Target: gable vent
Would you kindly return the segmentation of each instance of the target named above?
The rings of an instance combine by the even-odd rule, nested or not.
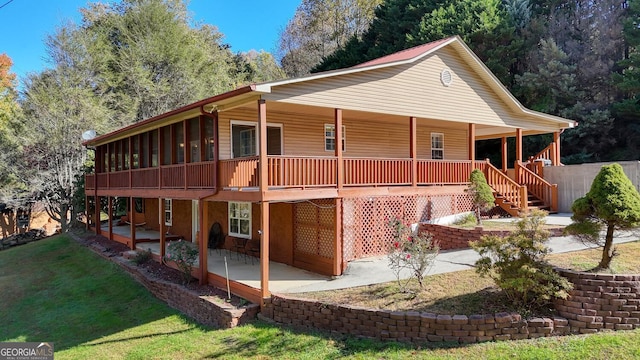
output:
[[[441,81],[444,86],[450,86],[453,80],[453,76],[450,70],[446,68],[442,70],[440,77]]]

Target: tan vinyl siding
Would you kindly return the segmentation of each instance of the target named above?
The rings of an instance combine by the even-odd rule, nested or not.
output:
[[[400,115],[497,126],[521,127],[527,129],[556,129],[560,125],[518,112],[506,104],[467,63],[461,60],[455,49],[446,47],[414,63],[361,72],[353,74],[273,87],[272,94],[265,95],[266,99],[284,102]],[[449,87],[445,86],[440,82],[440,72],[446,68],[450,69],[454,79]]]
[[[385,121],[384,119],[366,120],[355,118],[350,118],[348,113],[343,116],[346,138],[346,151],[342,154],[346,157],[369,157],[408,158],[410,137],[409,128],[409,118],[401,120],[396,119]],[[269,111],[269,104],[267,101],[267,123],[282,124],[283,138],[283,154],[290,156],[334,156],[334,151],[325,151],[324,124],[334,124],[334,117],[324,116],[311,116],[304,114],[298,114]],[[432,132],[444,133],[444,160],[459,160],[468,159],[468,137],[466,125],[451,123],[449,128],[446,123],[440,121],[436,122],[425,119],[418,119],[417,133],[418,137],[418,158],[429,159],[431,155],[430,136]],[[231,120],[244,121],[256,121],[257,112],[249,109],[236,109],[219,114],[219,131],[220,159],[227,159],[231,158],[230,129]]]

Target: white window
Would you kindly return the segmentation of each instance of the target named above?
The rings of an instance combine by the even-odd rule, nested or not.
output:
[[[166,226],[172,226],[172,199],[164,199],[164,221]]]
[[[444,134],[442,133],[431,133],[431,159],[443,159],[444,157]]]
[[[229,202],[228,213],[229,211],[229,235],[244,238],[251,238],[251,213],[252,207],[250,202]]]
[[[335,129],[335,125],[327,124],[324,125],[325,141],[325,151],[335,151],[336,133]],[[342,151],[346,151],[346,142],[345,127],[343,124],[342,129]]]
[[[231,158],[258,156],[258,128],[256,122],[239,121],[231,120]],[[282,125],[267,123],[267,155],[281,155],[283,151],[282,144]]]

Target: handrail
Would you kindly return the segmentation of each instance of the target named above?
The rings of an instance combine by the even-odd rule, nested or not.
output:
[[[541,177],[534,172],[530,170],[519,161],[515,161],[515,167],[516,177],[519,183],[526,185],[529,191],[535,196],[542,201],[545,205],[550,207],[551,211],[557,211],[558,206],[557,201],[558,201],[557,184],[552,184]]]
[[[499,194],[506,200],[525,213],[527,209],[527,186],[522,186],[510,178],[504,173],[488,162],[487,161],[486,170],[486,175],[487,183]]]

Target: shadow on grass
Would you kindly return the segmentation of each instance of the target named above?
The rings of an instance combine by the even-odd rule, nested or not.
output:
[[[64,234],[0,252],[0,302],[4,307],[0,314],[0,341],[55,342],[57,351],[66,349],[148,323],[180,314],[156,298],[115,264],[103,259]],[[193,328],[197,326],[185,319],[186,327]],[[147,337],[153,334],[136,335],[132,336]]]
[[[469,345],[455,342],[424,343],[417,345],[388,341],[382,341],[374,339],[367,339],[344,335],[337,335],[322,331],[300,330],[284,326],[275,325],[260,321],[257,321],[244,327],[251,327],[252,337],[238,335],[238,333],[234,333],[220,340],[226,345],[218,351],[208,353],[205,357],[210,358],[225,358],[232,354],[238,358],[251,358],[259,356],[269,358],[286,358],[294,354],[304,355],[305,358],[313,358],[317,351],[317,358],[330,359],[338,359],[347,356],[363,356],[367,358],[376,358],[401,351],[461,348]],[[326,354],[327,343],[336,351]],[[320,353],[319,349],[326,352]]]

